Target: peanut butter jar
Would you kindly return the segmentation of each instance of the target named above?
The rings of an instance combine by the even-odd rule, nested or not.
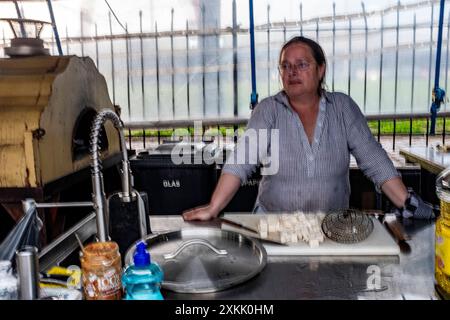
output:
[[[82,273],[82,279],[84,298],[87,300],[120,300],[122,296],[122,289],[121,276],[122,270],[121,261],[121,257],[117,243],[113,242],[97,242],[91,243],[84,247],[80,254]]]

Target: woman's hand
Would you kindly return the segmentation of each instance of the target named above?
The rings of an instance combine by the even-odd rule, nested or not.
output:
[[[183,219],[188,221],[191,220],[200,220],[204,221],[212,219],[218,216],[219,212],[219,210],[215,209],[212,205],[208,204],[208,205],[203,206],[192,209],[187,211],[183,213]]]
[[[240,178],[231,174],[225,173],[221,175],[221,176],[214,191],[209,204],[192,209],[187,211],[183,213],[184,220],[201,220],[203,221],[212,219],[218,216],[221,210],[223,210],[233,197],[236,192],[239,188],[241,183]]]

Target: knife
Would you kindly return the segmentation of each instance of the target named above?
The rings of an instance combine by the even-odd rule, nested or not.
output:
[[[258,233],[258,230],[250,228],[244,225],[228,219],[226,218],[221,217],[220,220],[223,224],[224,223],[237,227],[241,228],[254,233]]]
[[[237,222],[221,217],[220,220],[223,223],[228,224],[234,227],[241,228],[253,234],[252,237],[254,237],[260,240],[276,244],[282,245],[286,245],[286,244],[281,242],[280,240],[272,238],[273,237],[261,238],[258,231],[259,230],[253,229]]]
[[[407,234],[402,225],[397,219],[396,215],[394,214],[385,214],[384,217],[384,223],[399,242],[411,240],[411,237]]]

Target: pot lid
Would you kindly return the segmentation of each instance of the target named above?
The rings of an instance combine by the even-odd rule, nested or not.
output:
[[[204,293],[220,291],[229,288],[246,281],[257,275],[265,266],[267,259],[267,255],[265,250],[258,240],[246,236],[235,232],[213,228],[196,228],[170,232],[157,235],[151,235],[144,240],[154,262],[158,263],[163,270],[164,274],[163,288],[177,292],[186,293]],[[125,261],[127,265],[132,263],[135,245],[126,252]]]

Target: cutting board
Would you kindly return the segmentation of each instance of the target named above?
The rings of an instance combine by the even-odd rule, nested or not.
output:
[[[381,223],[375,217],[371,217],[374,225],[373,233],[366,239],[358,243],[350,244],[343,244],[335,242],[327,238],[317,247],[311,247],[305,242],[292,243],[283,245],[266,242],[262,242],[266,250],[268,255],[287,255],[285,256],[296,255],[338,256],[347,255],[356,256],[391,255],[399,255],[400,249],[397,243]],[[225,214],[225,218],[253,229],[257,229],[257,223],[261,216],[266,216],[268,215],[250,214]],[[226,224],[222,224],[222,229],[234,231],[250,236],[258,237],[257,234]]]

